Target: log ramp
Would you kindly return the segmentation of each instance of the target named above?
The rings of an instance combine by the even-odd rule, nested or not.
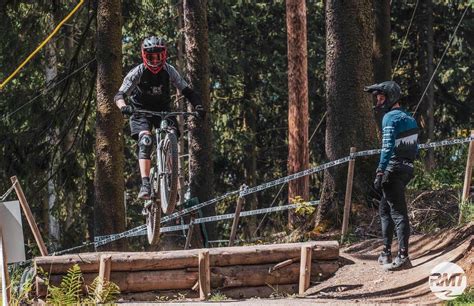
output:
[[[307,288],[310,281],[320,281],[333,275],[339,269],[339,245],[337,241],[311,241],[302,243],[296,243],[184,250],[153,252],[107,252],[38,257],[34,259],[35,273],[41,269],[48,273],[50,284],[58,286],[62,278],[74,264],[78,264],[83,274],[85,284],[90,284],[99,273],[101,256],[110,257],[110,280],[119,286],[124,299],[129,300],[156,300],[157,296],[172,297],[180,293],[190,298],[208,296],[210,290],[217,290],[231,298],[266,297],[276,293],[303,293]],[[43,297],[48,293],[43,279],[36,277],[37,297]]]

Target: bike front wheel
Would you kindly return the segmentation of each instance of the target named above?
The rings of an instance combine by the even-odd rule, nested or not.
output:
[[[162,164],[161,166],[162,172],[160,176],[160,194],[161,206],[163,213],[168,214],[172,213],[175,208],[177,200],[178,188],[178,147],[176,133],[167,133],[163,141],[161,152],[161,160]]]
[[[160,240],[160,231],[161,211],[157,197],[158,193],[159,178],[155,167],[153,167],[150,173],[151,187],[153,188],[152,195],[151,199],[146,208],[147,210],[146,216],[147,234],[148,241],[150,245],[157,245]]]

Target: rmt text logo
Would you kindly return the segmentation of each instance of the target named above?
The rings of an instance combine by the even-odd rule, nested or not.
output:
[[[442,262],[433,268],[430,275],[429,280],[429,285],[432,292],[439,298],[443,300],[452,300],[463,293],[467,285],[467,278],[462,268],[455,264],[450,262]]]

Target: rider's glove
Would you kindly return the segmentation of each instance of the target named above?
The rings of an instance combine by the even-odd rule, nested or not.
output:
[[[206,112],[203,107],[202,105],[196,105],[194,108],[194,110],[198,113],[198,117],[202,119],[203,118],[205,117],[206,113]]]
[[[377,172],[376,177],[373,184],[374,184],[374,187],[377,192],[382,192],[382,181],[384,173],[382,172]]]
[[[133,105],[126,105],[122,107],[121,108],[120,110],[123,115],[132,115],[134,110],[132,106]]]

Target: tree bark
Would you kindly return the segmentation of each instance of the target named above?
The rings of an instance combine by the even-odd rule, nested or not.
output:
[[[189,161],[190,187],[191,197],[197,197],[201,203],[208,200],[213,196],[213,172],[212,149],[212,138],[210,108],[209,75],[209,53],[207,17],[207,0],[184,0],[185,45],[187,60],[187,71],[189,79],[193,88],[201,97],[203,107],[207,114],[204,118],[191,118],[189,126],[189,151],[190,157]],[[215,224],[209,223],[207,228],[209,239],[215,240],[217,236],[215,229]],[[215,215],[215,209],[213,205],[209,205],[202,209],[205,216]]]
[[[373,83],[372,74],[372,35],[373,27],[372,2],[368,0],[352,1],[326,1],[326,99],[327,109],[326,134],[326,153],[328,160],[335,160],[348,155],[352,146],[360,150],[376,147],[376,124],[371,111],[372,105],[370,96],[363,92],[364,86]],[[342,165],[328,169],[325,173],[321,198],[321,203],[318,207],[316,218],[316,223],[322,227],[318,228],[324,231],[328,226],[339,224],[341,220],[343,207],[347,172],[347,165]],[[369,159],[361,159],[356,166],[353,193],[355,199],[363,200],[372,181],[376,164]]]
[[[428,84],[434,70],[433,58],[434,54],[433,19],[433,5],[432,0],[420,0],[420,14],[418,17],[418,70],[421,80],[420,97]],[[429,86],[421,104],[420,110],[421,118],[421,125],[422,129],[421,138],[422,142],[433,141],[434,137],[434,86],[433,81]],[[428,171],[434,169],[434,153],[433,149],[428,149],[425,161],[425,166]]]
[[[288,174],[292,174],[307,169],[309,165],[308,132],[308,82],[307,59],[307,40],[306,17],[306,6],[304,0],[286,0],[286,7],[287,31],[288,56],[288,88],[289,102],[288,123],[289,127],[288,142],[289,151],[288,160]],[[288,196],[290,204],[296,196],[300,196],[304,200],[308,200],[309,196],[309,177],[307,176],[289,182],[289,191]],[[293,228],[299,226],[304,221],[299,219],[294,210],[289,210],[288,215],[288,227]]]
[[[123,165],[124,161],[123,152],[123,140],[122,133],[123,119],[113,100],[115,94],[121,82],[121,37],[121,2],[117,0],[99,0],[97,10],[97,91],[96,136],[95,152],[96,156],[94,189],[95,187],[95,203],[94,207],[95,227],[95,235],[105,235],[125,231],[125,214],[123,200],[124,188]],[[118,240],[117,242],[106,245],[103,249],[124,249],[126,244],[125,240]]]
[[[391,56],[391,30],[390,11],[391,9],[390,4],[391,0],[373,0],[375,20],[373,47],[373,65],[374,83],[379,83],[390,80],[392,79]],[[375,119],[380,133],[384,113],[382,110],[374,110]]]

